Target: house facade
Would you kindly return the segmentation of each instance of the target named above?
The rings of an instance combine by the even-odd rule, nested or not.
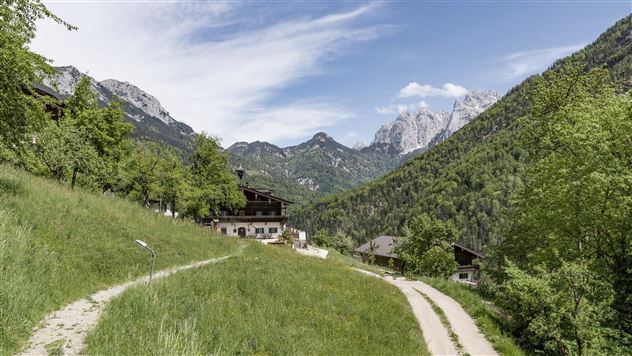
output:
[[[475,284],[478,280],[478,275],[479,267],[475,260],[484,258],[484,255],[480,252],[470,249],[465,246],[458,243],[453,243],[452,245],[454,249],[455,259],[458,265],[457,270],[452,276],[452,280],[459,282]]]
[[[397,271],[403,272],[405,269],[405,265],[398,255],[392,251],[397,243],[397,237],[389,236],[380,236],[355,249],[355,255],[367,264],[372,254],[374,257],[374,264],[389,268],[391,264]],[[476,259],[483,259],[484,255],[477,251],[470,249],[465,246],[458,243],[453,243],[452,246],[454,250],[454,257],[457,264],[457,269],[451,278],[454,281],[471,284],[477,284],[479,267],[476,263]],[[371,251],[371,242],[373,242],[373,251]]]
[[[236,211],[232,211],[227,209],[220,210],[219,214],[211,216],[206,219],[205,223],[217,231],[228,236],[257,238],[261,239],[278,238],[287,227],[288,219],[287,208],[292,202],[275,195],[273,190],[261,188],[252,188],[241,184],[239,188],[246,197],[246,206]]]

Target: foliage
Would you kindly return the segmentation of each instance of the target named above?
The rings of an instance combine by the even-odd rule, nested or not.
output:
[[[601,326],[610,316],[610,304],[613,300],[611,288],[605,283],[600,278],[584,260],[577,262],[563,262],[560,268],[550,272],[543,268],[537,269],[535,273],[528,274],[510,263],[505,270],[508,278],[501,291],[503,297],[498,299],[500,305],[510,316],[515,329],[525,344],[540,347],[546,352],[562,355],[577,354],[576,355],[606,353],[617,354],[608,344],[607,337],[614,332]]]
[[[24,142],[29,142],[28,134],[39,128],[46,121],[47,116],[44,112],[45,106],[49,101],[36,95],[31,83],[40,83],[44,76],[50,74],[51,70],[45,58],[30,51],[28,46],[35,35],[37,21],[48,19],[63,25],[70,29],[74,28],[51,13],[39,0],[5,0],[0,3],[0,147],[4,147],[0,152],[4,150],[19,150]]]
[[[627,95],[616,95],[608,80],[606,71],[595,70],[585,75],[574,66],[561,71],[550,73],[539,81],[535,92],[533,113],[522,123],[526,128],[522,137],[523,144],[531,146],[537,153],[526,170],[528,178],[524,187],[516,196],[512,228],[494,254],[497,266],[506,258],[527,272],[544,274],[539,270],[546,266],[546,273],[568,273],[563,266],[582,261],[576,268],[589,268],[594,274],[587,279],[598,279],[606,284],[599,289],[613,289],[614,295],[610,306],[616,313],[616,318],[611,320],[596,316],[588,321],[592,326],[606,329],[613,325],[625,333],[623,342],[632,345],[632,255],[632,220],[632,144],[632,99]],[[582,353],[582,347],[579,343],[573,348],[565,342],[565,334],[556,335],[558,352]],[[564,294],[565,285],[558,283],[548,287],[553,294]],[[495,276],[510,283],[515,276],[499,271]],[[539,339],[529,341],[551,350],[550,344]],[[533,319],[527,315],[520,315],[520,322],[527,323]],[[598,337],[587,335],[589,339]]]
[[[238,188],[235,176],[230,172],[228,164],[228,155],[222,150],[217,138],[201,133],[195,139],[193,154],[191,158],[190,177],[192,190],[184,198],[184,214],[193,217],[197,222],[201,217],[211,213],[218,214],[221,207],[233,210],[239,209],[245,205],[245,197]]]
[[[381,247],[373,240],[372,239],[369,243],[368,250],[368,263],[371,265],[375,263],[375,252]],[[389,264],[393,262],[389,258]]]
[[[457,266],[454,256],[454,252],[451,243],[455,241],[458,236],[458,232],[452,223],[439,220],[426,214],[422,214],[410,222],[409,226],[407,227],[405,236],[398,241],[394,250],[399,256],[404,263],[407,272],[422,275],[436,277],[443,277],[447,278],[453,274]]]
[[[322,229],[317,232],[312,238],[312,242],[316,245],[322,247],[326,247],[330,246],[330,238],[326,230]]]
[[[353,240],[349,236],[340,232],[331,237],[329,241],[329,246],[343,254],[349,255],[353,252],[354,244]]]
[[[291,244],[292,243],[294,242],[294,235],[289,229],[285,229],[280,236],[280,240],[284,241]]]

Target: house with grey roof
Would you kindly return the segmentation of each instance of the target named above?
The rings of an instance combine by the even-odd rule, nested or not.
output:
[[[397,241],[398,237],[384,235],[376,238],[362,245],[355,249],[355,255],[361,258],[363,262],[368,263],[372,254],[374,257],[374,263],[381,266],[388,267],[390,263],[389,260],[391,260],[394,267],[397,271],[402,271],[403,263],[397,254],[392,251]],[[373,246],[373,251],[371,251],[372,247]]]

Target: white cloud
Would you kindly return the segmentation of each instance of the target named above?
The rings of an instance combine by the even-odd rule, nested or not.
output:
[[[389,115],[396,115],[404,111],[408,111],[415,112],[421,109],[426,109],[431,106],[423,100],[419,103],[403,104],[393,104],[385,106],[376,107],[375,109],[378,114]]]
[[[467,94],[467,89],[459,85],[451,83],[446,83],[440,88],[432,86],[428,84],[420,84],[416,82],[411,82],[399,91],[399,98],[418,97],[458,97]]]
[[[518,78],[522,78],[528,75],[538,73],[542,71],[552,64],[556,60],[564,57],[584,47],[584,45],[571,45],[552,48],[528,50],[511,54],[500,59],[504,64],[501,75],[506,80],[512,80]]]
[[[222,137],[227,144],[237,140],[274,140],[296,137],[349,118],[350,114],[335,103],[325,102],[306,104],[300,100],[271,106],[267,103],[282,89],[302,78],[319,73],[329,58],[340,55],[352,44],[377,38],[383,28],[376,26],[358,26],[353,21],[372,11],[377,6],[370,4],[348,12],[331,14],[323,17],[280,20],[254,30],[241,8],[249,4],[226,2],[160,2],[156,3],[120,2],[48,3],[49,9],[80,29],[71,33],[51,23],[42,23],[32,47],[38,52],[54,60],[54,65],[74,65],[99,80],[113,78],[131,82],[158,98],[176,119],[187,123],[197,131],[204,130]]]

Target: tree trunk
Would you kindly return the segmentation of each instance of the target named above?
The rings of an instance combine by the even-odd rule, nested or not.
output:
[[[73,169],[71,183],[71,189],[74,189],[75,186],[78,173],[78,168],[75,166]]]

